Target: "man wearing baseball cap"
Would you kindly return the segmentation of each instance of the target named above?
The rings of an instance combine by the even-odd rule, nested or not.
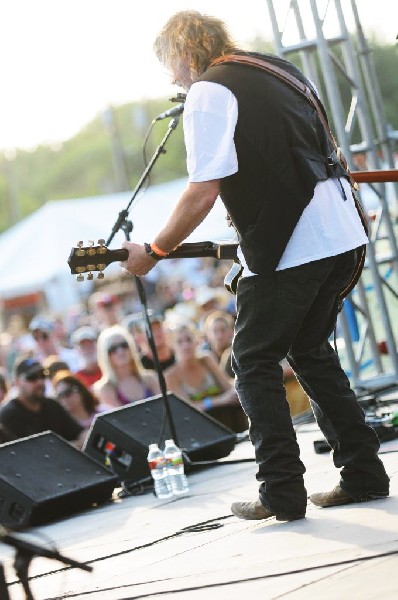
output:
[[[14,368],[15,387],[18,395],[0,408],[0,423],[14,439],[25,437],[50,430],[71,442],[77,447],[81,447],[83,440],[83,429],[56,400],[45,396],[45,382],[47,374],[41,363],[35,358],[22,356],[16,362]]]
[[[50,356],[58,356],[59,360],[65,362],[68,366],[69,370],[76,371],[79,367],[79,359],[75,350],[71,348],[61,345],[55,334],[55,322],[53,318],[38,314],[31,321],[29,325],[29,329],[35,344],[34,355],[39,361],[43,361]]]
[[[78,354],[81,362],[81,366],[74,374],[81,382],[89,388],[102,377],[102,373],[97,360],[97,341],[98,333],[96,329],[89,325],[83,325],[74,331],[71,336],[71,342]]]
[[[120,324],[122,316],[121,307],[122,309],[120,298],[116,295],[101,291],[93,293],[89,300],[89,309],[92,315],[94,326],[101,330],[107,327],[110,327],[116,324]]]

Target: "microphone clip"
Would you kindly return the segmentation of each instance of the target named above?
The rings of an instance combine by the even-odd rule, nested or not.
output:
[[[177,93],[177,95],[176,96],[169,99],[172,102],[177,102],[181,103],[185,102],[187,93]]]

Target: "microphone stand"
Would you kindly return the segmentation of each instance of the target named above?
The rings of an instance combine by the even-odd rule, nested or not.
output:
[[[0,533],[0,541],[15,548],[16,552],[14,563],[14,567],[17,575],[24,589],[26,600],[34,600],[29,584],[29,577],[28,572],[31,560],[35,556],[40,556],[60,561],[67,565],[91,572],[94,569],[90,566],[66,557],[56,551],[47,549],[4,532],[2,527]],[[3,567],[0,564],[0,590],[1,594],[0,599],[9,600],[10,598],[5,580]]]
[[[175,116],[170,122],[166,133],[154,153],[135,187],[131,198],[127,206],[124,210],[120,211],[117,219],[112,229],[111,234],[105,244],[108,247],[117,232],[121,229],[123,229],[123,225],[128,217],[129,211],[137,195],[151,171],[155,163],[161,154],[165,154],[166,150],[164,149],[166,142],[171,134],[176,128],[180,117]],[[132,227],[130,231],[131,233]]]
[[[104,245],[108,246],[117,232],[122,229],[125,235],[127,241],[130,241],[130,235],[133,229],[132,221],[128,219],[129,210],[138,193],[160,155],[166,152],[164,147],[170,135],[177,128],[179,118],[177,114],[170,122],[167,130],[163,138],[154,153],[139,180],[134,190],[131,198],[126,208],[120,212],[116,221],[112,229],[112,233]],[[140,277],[134,275],[135,282],[139,297],[143,314],[145,319],[146,333],[152,354],[161,392],[172,437],[177,445],[179,446],[178,438],[169,402],[165,380],[161,367],[155,342],[154,341],[152,328],[148,312],[146,293]]]

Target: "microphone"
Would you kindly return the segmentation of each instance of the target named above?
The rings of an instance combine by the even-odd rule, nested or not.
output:
[[[184,108],[184,104],[182,103],[158,115],[155,119],[156,121],[171,117],[174,117],[179,115],[183,112]]]

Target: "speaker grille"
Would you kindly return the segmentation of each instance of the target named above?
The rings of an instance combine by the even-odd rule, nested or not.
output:
[[[68,491],[78,490],[91,479],[94,483],[109,478],[110,474],[103,466],[87,459],[85,455],[54,434],[50,433],[25,438],[0,446],[1,478],[10,485],[20,487],[24,494],[36,502],[46,501],[49,497],[62,496]]]
[[[158,442],[160,437],[162,441],[171,437],[171,429],[167,420],[167,412],[162,396],[157,396],[137,402],[130,406],[119,408],[111,412],[96,417],[110,424],[124,434],[133,435],[136,441],[146,447],[152,442]],[[186,450],[193,449],[212,444],[218,439],[234,437],[233,432],[215,420],[199,411],[173,394],[168,394],[168,401],[180,447]]]
[[[55,433],[49,431],[4,444],[0,448],[0,523],[7,527],[14,529],[46,522],[68,515],[88,507],[94,503],[102,503],[111,497],[114,488],[119,479],[100,463],[73,447]]]
[[[159,395],[96,416],[85,444],[84,451],[100,462],[110,461],[113,469],[122,481],[138,481],[150,475],[146,460],[149,444],[156,442],[162,445],[166,439],[173,437],[163,397]],[[167,398],[172,416],[177,441],[180,447],[187,454],[191,461],[202,461],[215,460],[228,455],[234,447],[236,438],[235,433],[211,417],[199,411],[177,396],[169,393]]]

